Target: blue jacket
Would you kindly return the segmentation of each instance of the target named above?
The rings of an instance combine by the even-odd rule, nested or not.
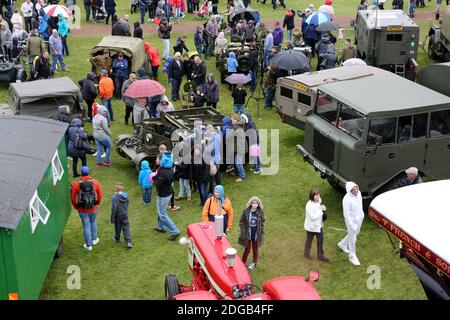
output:
[[[121,60],[120,62],[118,58],[115,58],[113,63],[112,68],[114,70],[116,78],[121,78],[123,79],[128,77],[128,62],[124,57],[122,61]]]
[[[221,132],[223,137],[226,137],[227,130],[232,129],[232,125],[231,120],[229,117],[225,116],[222,120],[223,126],[221,128]]]
[[[162,155],[160,163],[160,167],[165,168],[172,168],[173,166],[173,156],[171,152],[167,151],[162,154]]]
[[[237,59],[236,61],[235,53],[230,51],[229,58],[227,58],[227,66],[228,72],[237,72],[238,64]]]
[[[319,40],[318,34],[316,30],[316,26],[312,24],[310,24],[306,27],[306,31],[305,38],[307,40],[315,40],[315,41]]]
[[[146,189],[152,188],[153,185],[149,178],[152,171],[150,168],[148,161],[145,160],[141,162],[141,169],[139,175],[138,181],[141,188]]]
[[[41,19],[43,20],[39,19],[39,26],[38,33],[43,39],[48,41],[49,36],[50,38],[50,34],[48,31],[48,27],[49,27],[47,22],[48,18],[47,16],[39,16],[43,18]]]
[[[84,150],[76,149],[74,146],[75,141],[78,135],[84,140],[87,140],[88,138],[87,134],[81,129],[82,123],[80,119],[78,118],[74,118],[71,122],[70,126],[68,130],[68,136],[69,140],[68,149],[68,155],[71,157],[82,157],[86,154]]]

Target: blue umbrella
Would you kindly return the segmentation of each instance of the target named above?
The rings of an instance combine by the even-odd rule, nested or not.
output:
[[[307,17],[305,21],[308,24],[319,25],[332,19],[332,16],[327,13],[316,11],[316,12]]]

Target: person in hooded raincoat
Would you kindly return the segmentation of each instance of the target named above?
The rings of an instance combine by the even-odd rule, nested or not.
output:
[[[82,127],[82,121],[78,118],[74,118],[71,122],[70,126],[68,130],[68,154],[73,160],[73,167],[72,165],[73,173],[73,177],[79,177],[80,175],[77,169],[78,161],[80,158],[83,166],[87,166],[86,154],[84,149],[79,149],[75,147],[75,143],[78,136],[79,137],[84,140],[88,140],[88,135],[84,131]]]
[[[111,215],[111,223],[114,224],[115,233],[113,239],[115,241],[118,243],[120,242],[120,235],[122,231],[123,237],[128,249],[131,249],[132,247],[130,228],[129,219],[128,217],[129,199],[127,192],[124,192],[124,186],[122,182],[117,182],[115,186],[115,192],[112,198]]]
[[[107,108],[104,106],[99,106],[97,110],[97,115],[93,118],[92,123],[93,130],[94,134],[94,138],[96,142],[97,148],[96,156],[97,160],[97,167],[105,166],[110,168],[111,164],[110,157],[111,149],[112,145],[110,140],[111,132],[108,125],[107,117]],[[101,159],[103,148],[105,149],[105,161],[102,163]]]
[[[68,56],[69,56],[69,50],[67,42],[67,38],[69,34],[69,25],[65,18],[62,14],[58,14],[58,33],[61,39],[63,47],[62,48],[63,55]]]
[[[220,55],[224,53],[226,50],[226,49],[228,42],[226,38],[225,39],[225,34],[222,30],[221,32],[219,32],[218,36],[215,41],[215,53],[216,55]]]
[[[360,231],[361,226],[364,218],[363,205],[361,193],[358,186],[353,182],[346,182],[346,194],[342,200],[343,212],[348,233],[346,237],[341,240],[338,245],[344,252],[349,254],[349,259],[351,263],[357,266],[361,264],[360,263],[356,255],[356,245],[357,237]]]
[[[256,268],[258,257],[258,249],[263,245],[264,229],[264,224],[265,220],[263,211],[264,207],[259,197],[253,196],[248,202],[241,216],[239,225],[240,227],[240,234],[237,242],[245,248],[243,253],[242,260],[244,264],[247,262],[247,258],[251,250],[253,249],[253,262],[247,267],[250,269]]]
[[[173,105],[169,100],[166,95],[163,95],[160,102],[157,106],[156,111],[156,118],[159,118],[162,111],[165,112],[173,111],[175,110]]]
[[[229,198],[225,196],[225,192],[222,185],[217,185],[214,189],[214,194],[209,198],[206,201],[203,208],[203,222],[215,221],[215,215],[224,215],[224,233],[231,232],[233,225],[233,209],[232,204]]]

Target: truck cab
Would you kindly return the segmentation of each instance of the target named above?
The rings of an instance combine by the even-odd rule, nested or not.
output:
[[[370,66],[358,65],[359,66],[342,67],[305,73],[297,75],[279,78],[277,81],[276,94],[276,106],[282,122],[303,130],[305,127],[305,117],[311,112],[315,105],[317,96],[317,87],[323,84],[360,78],[387,73],[387,72],[381,69]]]
[[[413,166],[417,167],[421,173],[439,179],[450,178],[450,98],[420,85],[393,74],[389,74],[321,85],[317,90],[317,98],[313,114],[306,118],[304,145],[297,145],[297,149],[303,157],[309,163],[336,188],[344,189],[346,181],[353,181],[359,185],[363,198],[370,199],[391,182],[406,168]]]

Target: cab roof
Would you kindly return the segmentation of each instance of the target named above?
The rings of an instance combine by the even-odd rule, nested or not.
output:
[[[394,116],[398,116],[405,115],[405,110],[410,114],[430,111],[430,107],[438,106],[437,110],[445,107],[450,108],[450,97],[441,94],[397,75],[391,73],[386,75],[374,77],[368,77],[347,81],[336,82],[319,86],[320,90],[352,108],[369,117]]]
[[[339,68],[328,69],[312,72],[307,72],[302,74],[290,76],[281,79],[285,79],[290,80],[301,83],[309,87],[313,87],[327,83],[355,79],[375,75],[381,75],[389,72],[372,66],[362,65],[355,65],[357,66],[337,67]]]
[[[450,264],[450,199],[447,192],[450,188],[450,180],[441,180],[427,183],[418,184],[397,189],[381,194],[373,200],[370,206],[386,219],[400,228],[406,233]]]
[[[405,13],[401,10],[361,10],[357,12],[364,20],[367,26],[371,29],[375,28],[379,29],[384,28],[391,26],[398,26],[419,28],[410,17]]]

